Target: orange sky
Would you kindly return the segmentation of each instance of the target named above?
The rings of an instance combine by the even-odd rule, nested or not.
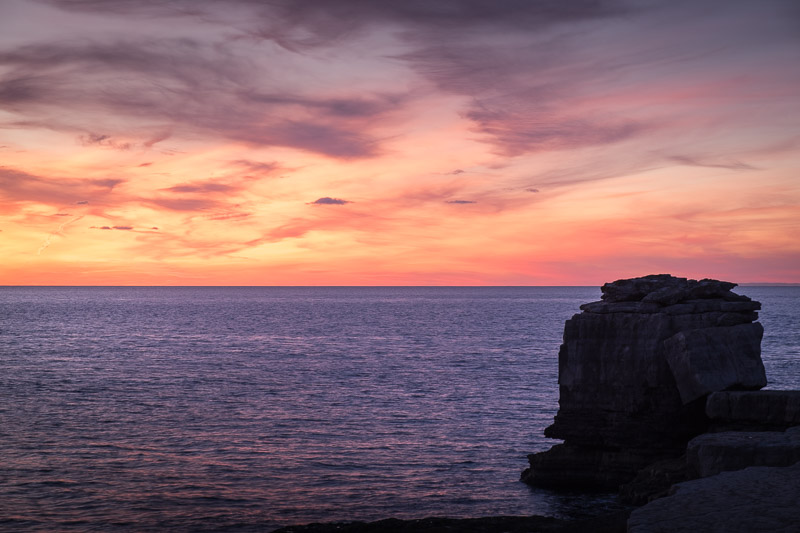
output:
[[[740,282],[800,282],[800,11],[794,1],[734,2],[537,2],[444,0],[434,3],[345,0],[247,1],[7,0],[0,9],[0,285],[594,285],[624,277],[665,272],[696,278],[711,277]]]

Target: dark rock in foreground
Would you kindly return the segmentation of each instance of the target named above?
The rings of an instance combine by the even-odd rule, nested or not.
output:
[[[755,322],[760,304],[730,291],[736,284],[714,280],[690,280],[662,274],[618,281],[602,286],[602,301],[581,305],[582,312],[566,322],[559,358],[560,407],[554,423],[544,431],[546,436],[566,441],[550,450],[529,456],[531,467],[523,473],[523,481],[543,487],[615,489],[632,479],[640,469],[653,462],[677,457],[683,454],[688,441],[708,428],[709,421],[705,413],[705,399],[711,392],[726,390],[756,390],[766,385],[766,375],[759,355],[763,326]]]
[[[752,466],[788,466],[800,462],[800,391],[763,391],[725,391],[711,394],[706,400],[706,413],[711,421],[710,432],[700,435],[689,441],[685,455],[680,458],[656,462],[641,470],[633,480],[620,488],[620,499],[628,504],[641,505],[666,495],[674,484],[727,471],[733,471]]]
[[[519,517],[504,516],[461,519],[441,518],[437,517],[411,520],[388,519],[372,522],[346,522],[292,526],[279,529],[272,533],[445,533],[499,533],[503,532],[512,533],[624,533],[629,512],[620,512],[582,520],[565,520],[542,516]]]
[[[632,512],[628,524],[628,533],[694,533],[698,532],[753,533],[800,532],[800,463],[790,467],[752,467],[734,472],[727,472],[714,476],[690,481],[676,485],[669,496],[656,500]]]

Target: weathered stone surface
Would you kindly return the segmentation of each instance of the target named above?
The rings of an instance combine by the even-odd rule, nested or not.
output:
[[[531,467],[522,472],[521,481],[552,489],[573,489],[578,486],[583,490],[599,490],[616,489],[619,485],[619,479],[628,477],[639,470],[643,464],[649,464],[659,460],[663,455],[656,451],[643,449],[639,450],[605,450],[597,448],[560,444],[545,452],[528,455]],[[535,481],[529,478],[535,474]]]
[[[605,284],[601,287],[602,299],[609,302],[640,301],[646,296],[651,293],[669,286],[678,288],[688,281],[686,278],[677,278],[667,274],[659,274],[645,276],[640,278],[624,279]]]
[[[767,384],[765,369],[760,357],[760,345],[763,334],[763,327],[757,322],[732,326],[696,329],[679,332],[664,341],[666,360],[674,377],[682,400],[685,404],[716,391],[720,391],[732,388],[741,389],[760,389]]]
[[[738,431],[703,434],[691,440],[687,446],[687,462],[690,472],[699,477],[707,477],[726,471],[738,470],[751,466],[788,466],[800,461],[800,427],[795,427],[782,432],[746,432]]]
[[[681,301],[692,299],[730,298],[730,292],[737,284],[733,283],[708,279],[704,279],[699,281],[676,277],[666,274],[660,274],[635,278],[618,280],[614,282],[604,284],[601,288],[603,301],[612,302],[639,301],[656,303],[663,305],[672,305]]]
[[[755,388],[763,385],[763,366],[760,362],[761,325],[752,323],[760,305],[730,291],[736,284],[712,280],[695,281],[663,274],[613,282],[603,286],[603,301],[581,305],[583,312],[566,321],[563,342],[559,352],[560,407],[553,424],[545,430],[545,436],[565,440],[564,444],[548,452],[530,456],[531,470],[524,476],[527,482],[549,486],[594,487],[614,488],[631,480],[639,470],[651,462],[683,455],[688,440],[708,429],[708,419],[705,414],[705,394],[728,388]]]
[[[637,302],[630,301],[614,303],[600,301],[581,305],[580,309],[587,312],[594,313],[655,313],[660,312],[661,308],[658,304],[653,303]]]
[[[641,506],[655,499],[668,495],[672,485],[692,479],[685,455],[680,457],[657,461],[640,470],[632,481],[620,487],[619,500],[625,504]]]
[[[708,397],[706,404],[706,414],[711,420],[713,430],[783,430],[789,427],[800,425],[800,391],[761,390],[763,391],[731,391],[715,392]]]
[[[661,498],[633,511],[628,521],[628,533],[695,533],[699,532],[720,533],[797,533],[800,529],[800,463],[789,467],[752,467],[734,472],[726,472],[716,476],[680,483],[673,488],[671,495]]]

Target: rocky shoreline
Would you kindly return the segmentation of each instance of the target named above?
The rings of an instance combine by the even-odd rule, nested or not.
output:
[[[587,519],[569,520],[538,516],[505,516],[458,519],[435,517],[412,520],[388,519],[370,522],[346,522],[324,523],[285,527],[277,530],[272,533],[442,533],[600,533],[625,533],[630,512],[618,512]]]
[[[553,490],[619,490],[620,501],[639,508],[580,520],[568,520],[545,517],[490,517],[466,519],[436,518],[319,524],[281,528],[280,533],[456,532],[620,532],[637,533],[714,531],[741,532],[800,531],[800,391],[759,391],[768,383],[759,350],[764,328],[756,321],[761,304],[731,291],[735,283],[706,279],[698,281],[661,274],[606,283],[602,288],[602,301],[585,304],[565,325],[564,340],[559,352],[559,409],[553,424],[544,431],[546,436],[564,441],[547,451],[529,455],[530,466],[520,477],[526,483]]]

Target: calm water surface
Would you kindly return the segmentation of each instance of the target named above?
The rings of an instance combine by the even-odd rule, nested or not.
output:
[[[285,524],[334,520],[513,514],[572,515],[586,510],[592,500],[529,488],[517,480],[529,454],[554,444],[541,435],[557,410],[557,354],[564,323],[582,303],[599,299],[598,288],[530,287],[526,288],[0,288],[0,529],[11,531],[93,530],[266,531]],[[800,388],[800,324],[797,317],[800,288],[744,287],[737,291],[762,302],[763,354],[771,388]]]

